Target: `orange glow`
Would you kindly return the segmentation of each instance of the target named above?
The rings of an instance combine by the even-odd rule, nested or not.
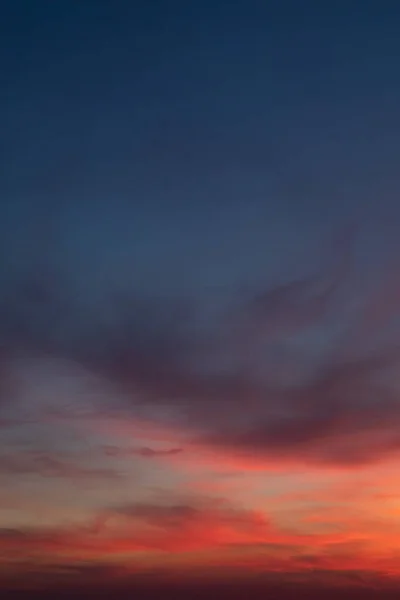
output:
[[[91,416],[87,418],[55,419],[74,431],[82,431],[85,437],[98,436],[104,443],[85,458],[107,463],[106,473],[115,468],[118,475],[105,480],[103,471],[98,479],[98,468],[77,466],[69,459],[69,469],[40,474],[50,478],[53,496],[62,482],[56,483],[55,476],[72,477],[78,472],[91,474],[92,482],[85,492],[81,477],[77,483],[80,496],[77,506],[85,504],[85,510],[68,510],[63,517],[62,506],[58,506],[51,523],[40,525],[40,499],[33,496],[24,504],[11,489],[2,490],[0,501],[4,516],[0,533],[1,576],[20,577],[28,562],[32,572],[59,578],[73,564],[78,577],[88,577],[88,567],[99,568],[107,578],[123,579],[133,573],[157,572],[170,577],[222,576],[233,568],[237,577],[249,577],[259,574],[297,574],[320,573],[323,579],[332,573],[340,580],[340,573],[372,574],[385,580],[400,578],[400,486],[395,477],[397,464],[395,459],[353,469],[317,467],[291,461],[238,456],[233,453],[193,442],[183,429],[163,427],[150,421]],[[13,464],[27,466],[16,454]],[[53,416],[46,427],[55,426]],[[100,485],[108,489],[100,492]]]

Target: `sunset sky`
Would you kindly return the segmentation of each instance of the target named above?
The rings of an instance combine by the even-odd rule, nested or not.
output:
[[[258,586],[284,594],[317,586],[332,590],[388,590],[400,585],[400,35],[400,7],[394,2],[241,1],[115,0],[3,1],[0,20],[0,548],[0,588],[87,590],[93,585],[124,591],[156,580],[161,586]]]

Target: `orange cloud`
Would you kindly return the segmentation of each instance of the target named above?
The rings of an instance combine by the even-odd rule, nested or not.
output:
[[[362,531],[363,522],[356,523],[355,527],[328,533],[304,533],[279,527],[262,512],[238,509],[224,500],[199,499],[172,503],[166,499],[164,503],[127,505],[104,511],[89,525],[59,528],[1,529],[0,534],[0,554],[7,561],[26,559],[48,559],[55,555],[68,561],[75,560],[95,561],[115,558],[116,563],[140,566],[150,563],[162,567],[166,560],[165,553],[170,557],[177,556],[181,565],[181,553],[190,553],[192,566],[196,564],[196,555],[200,552],[212,553],[208,557],[219,555],[229,562],[236,554],[238,562],[251,560],[264,565],[263,570],[268,571],[273,561],[283,561],[292,566],[308,568],[314,560],[326,568],[363,567],[379,566],[379,553],[374,565],[369,543],[373,538],[374,529],[369,522],[369,533]],[[382,527],[375,530],[394,547],[396,536]]]

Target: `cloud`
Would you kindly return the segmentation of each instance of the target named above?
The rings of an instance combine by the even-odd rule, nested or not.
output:
[[[25,585],[40,583],[90,584],[100,580],[111,585],[129,583],[133,574],[137,583],[147,576],[167,582],[192,580],[211,581],[237,580],[238,585],[253,581],[281,581],[282,577],[296,584],[315,582],[331,586],[384,580],[397,561],[377,557],[375,545],[369,554],[359,550],[363,540],[362,532],[340,531],[329,534],[305,534],[280,528],[262,512],[240,508],[223,498],[187,497],[172,496],[157,502],[128,504],[110,507],[99,513],[91,522],[60,527],[0,528],[0,576],[13,574],[17,580],[23,571]],[[392,533],[391,543],[396,544],[396,533]]]
[[[173,456],[181,453],[184,450],[181,448],[159,449],[155,449],[148,447],[144,446],[136,448],[128,447],[130,448],[123,448],[116,446],[110,445],[104,446],[105,455],[116,457],[122,457],[137,456],[145,458],[155,458]]]
[[[34,451],[14,451],[0,454],[0,476],[12,476],[37,475],[41,477],[52,478],[61,478],[82,483],[89,480],[118,480],[122,477],[119,472],[112,469],[102,468],[88,467],[70,458],[54,453],[46,453]]]
[[[296,457],[307,462],[342,465],[358,465],[379,460],[399,451],[400,438],[398,431],[400,420],[400,407],[396,392],[381,384],[377,378],[381,369],[389,364],[391,360],[398,361],[398,350],[387,356],[380,356],[329,366],[307,384],[275,394],[273,401],[282,408],[281,415],[263,415],[261,410],[248,425],[231,426],[228,419],[227,425],[209,436],[206,443],[256,454],[279,458]],[[268,396],[263,406],[268,406]]]
[[[161,502],[128,504],[108,509],[97,519],[97,531],[106,539],[109,534],[119,539],[116,546],[127,551],[148,549],[174,553],[212,549],[234,545],[243,546],[265,542],[277,535],[263,513],[234,507],[228,501],[221,499],[164,497]]]
[[[152,503],[135,503],[106,508],[86,524],[59,528],[55,527],[40,528],[36,527],[18,529],[0,528],[0,551],[34,552],[38,556],[57,550],[65,556],[77,554],[98,559],[114,554],[122,556],[147,550],[176,553],[192,551],[238,548],[296,547],[307,544],[324,546],[353,539],[347,533],[312,535],[280,530],[260,511],[236,507],[224,498],[191,497],[187,498],[174,496]]]
[[[129,416],[166,423],[186,432],[191,444],[260,460],[291,461],[347,467],[373,462],[397,453],[399,445],[397,430],[400,415],[396,389],[391,389],[382,382],[381,373],[390,365],[396,364],[400,356],[397,348],[376,348],[367,355],[348,353],[353,333],[361,334],[357,324],[363,322],[363,313],[345,330],[346,318],[337,301],[338,293],[349,279],[354,232],[349,228],[334,244],[335,255],[331,265],[316,276],[285,284],[244,298],[237,289],[231,301],[210,312],[205,295],[187,299],[181,295],[145,297],[133,292],[112,295],[92,312],[75,303],[56,277],[43,277],[23,289],[15,288],[16,296],[2,307],[5,347],[11,355],[17,348],[58,357],[68,357],[116,385],[124,396],[110,398],[109,408]],[[271,379],[269,359],[278,339],[281,349],[290,346],[292,337],[318,328],[322,337],[332,319],[343,320],[344,336],[333,348],[329,338],[300,378],[285,383]],[[178,453],[178,448],[163,452],[144,446],[131,452],[147,458]],[[44,316],[57,312],[62,329],[52,329]],[[291,347],[299,364],[304,362],[304,345]],[[214,308],[219,302],[217,297],[210,297]],[[18,324],[19,330],[13,330],[12,323]],[[281,367],[284,373],[287,365],[284,361]]]
[[[176,503],[171,505],[149,504],[126,505],[106,510],[98,515],[92,522],[81,526],[10,529],[0,529],[0,556],[11,565],[17,561],[37,559],[41,562],[55,555],[60,565],[74,561],[78,564],[83,561],[92,564],[116,557],[115,565],[129,565],[131,569],[144,570],[149,563],[162,568],[167,553],[169,557],[192,551],[194,563],[198,551],[213,550],[232,545],[251,545],[267,539],[269,527],[263,516],[252,511],[236,510],[228,505],[222,506],[209,502],[205,505]]]

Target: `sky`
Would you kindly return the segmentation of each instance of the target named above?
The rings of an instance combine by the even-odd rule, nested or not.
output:
[[[85,593],[93,587],[120,593],[178,597],[178,590],[232,597],[232,590],[283,599],[338,594],[389,595],[400,583],[400,382],[399,171],[400,99],[399,40],[400,7],[390,2],[236,1],[179,1],[5,0],[0,11],[0,59],[0,589],[24,589],[32,598],[46,590]]]

